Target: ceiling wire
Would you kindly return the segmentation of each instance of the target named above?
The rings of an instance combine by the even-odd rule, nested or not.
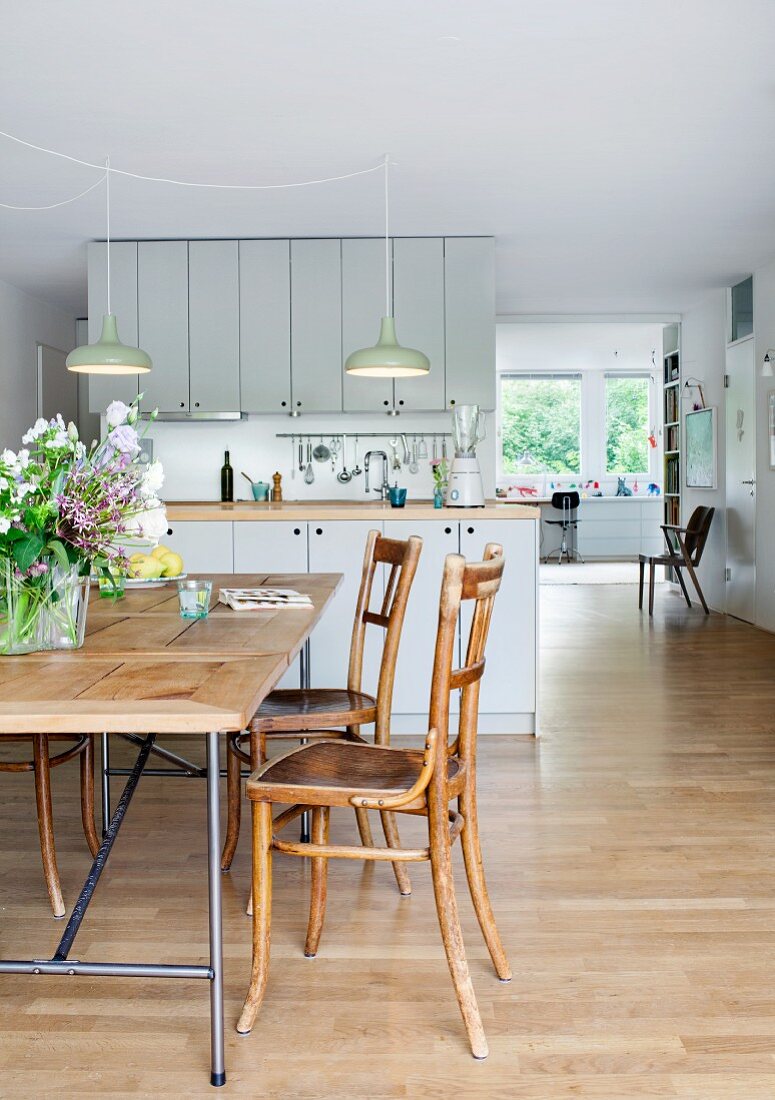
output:
[[[12,210],[23,211],[42,211],[49,210],[69,204],[78,200],[97,188],[107,177],[108,171],[103,169],[103,173],[97,181],[74,196],[58,202],[38,206],[18,205],[4,202],[0,202],[0,207]]]
[[[163,177],[158,177],[116,168],[111,166],[106,170],[110,173],[144,181],[184,187],[206,189],[258,191],[292,189],[337,182],[385,170],[387,162],[385,158],[377,164],[368,168],[325,178],[270,184],[233,184],[202,182]],[[0,130],[0,136],[38,152],[57,157],[85,167],[97,169],[104,173],[106,169],[102,165],[35,144],[10,133]],[[12,207],[8,204],[0,204],[13,209],[49,209],[75,200],[82,195],[46,207]],[[81,194],[86,194],[93,188],[89,188]],[[96,187],[103,177],[92,186]]]

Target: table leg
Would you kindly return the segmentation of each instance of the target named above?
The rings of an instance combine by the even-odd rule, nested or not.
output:
[[[222,1086],[226,1081],[224,1057],[223,953],[222,948],[222,906],[220,860],[220,773],[219,736],[216,731],[206,734],[207,752],[207,808],[208,830],[208,870],[210,965],[212,976],[210,992],[211,1027],[211,1085]]]
[[[111,820],[110,803],[109,749],[109,735],[104,732],[101,735],[101,798],[102,820],[102,837],[106,835]]]
[[[310,641],[308,637],[299,653],[300,671],[300,686],[302,690],[308,690],[311,686],[310,655]],[[304,811],[301,817],[300,843],[309,843],[310,839],[310,816],[308,811]],[[301,744],[307,743],[305,738],[301,738]]]

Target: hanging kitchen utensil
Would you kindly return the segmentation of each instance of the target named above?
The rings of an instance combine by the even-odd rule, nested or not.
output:
[[[307,447],[307,465],[304,480],[307,485],[314,484],[315,476],[312,464],[312,454],[313,454],[311,442],[308,436]]]
[[[398,455],[398,445],[399,441],[397,437],[394,437],[389,440],[389,445],[392,451],[392,458],[391,463],[393,471],[397,471],[401,469],[401,462]]]
[[[331,457],[332,474],[335,470],[335,466],[338,455],[341,448],[341,442],[339,437],[332,437],[329,446]]]
[[[347,439],[346,435],[343,432],[341,439],[342,463],[342,469],[337,475],[337,479],[340,483],[345,484],[349,483],[352,478],[352,474],[347,468],[346,463],[347,459],[346,455]]]
[[[442,461],[446,462],[447,458],[447,439],[446,434],[442,436],[441,453]]]
[[[437,442],[437,438],[434,434],[432,442],[432,460],[434,463],[438,461]]]
[[[418,460],[428,460],[428,449],[424,434],[423,434],[419,443],[417,451],[417,456]]]
[[[299,472],[303,473],[305,470],[304,454],[303,439],[300,435],[298,446],[298,466]]]
[[[319,444],[317,444],[311,454],[315,461],[320,463],[327,462],[331,459],[331,450],[325,445],[321,436]]]
[[[417,448],[417,439],[414,435],[411,450],[411,460],[409,466],[409,472],[416,475],[419,471]]]
[[[358,452],[359,450],[359,438],[357,434],[355,437],[354,450],[354,459],[355,465],[352,471],[352,477],[360,476],[363,472],[359,464]]]
[[[403,450],[403,464],[408,465],[410,461],[410,450],[408,445],[407,438],[405,433],[401,433],[400,439],[401,439]]]
[[[291,435],[291,448],[292,452],[291,471],[291,477],[295,479],[296,472],[296,468],[294,459],[295,451],[295,436]]]

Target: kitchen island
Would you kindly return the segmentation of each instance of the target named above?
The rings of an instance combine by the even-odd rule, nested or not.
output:
[[[481,558],[487,541],[503,544],[507,568],[493,616],[485,675],[481,689],[480,730],[484,733],[537,734],[538,553],[540,509],[531,505],[491,503],[477,509],[433,508],[432,502],[410,502],[401,510],[379,501],[365,503],[321,500],[274,503],[194,501],[167,502],[169,533],[163,542],[182,555],[187,572],[284,573],[291,588],[295,578],[308,573],[343,573],[345,579],[328,614],[311,641],[311,683],[320,687],[343,684],[346,674],[352,622],[367,532],[376,529],[395,539],[419,535],[425,543],[409,603],[396,673],[393,728],[395,734],[422,734],[427,727],[427,707],[442,565],[446,553],[461,553],[469,559]],[[369,637],[364,660],[364,684],[375,686],[379,657],[379,639]],[[284,686],[299,686],[299,670],[293,666],[282,681]]]

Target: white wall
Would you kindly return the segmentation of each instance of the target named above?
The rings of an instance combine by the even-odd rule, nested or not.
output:
[[[755,616],[757,625],[775,632],[775,552],[773,548],[775,541],[775,471],[769,469],[769,454],[767,412],[767,399],[769,391],[775,390],[775,379],[761,377],[761,367],[767,348],[775,348],[775,260],[754,272],[754,315],[757,421],[756,425],[757,443],[756,495],[757,503],[756,556],[756,591]]]
[[[348,432],[348,466],[352,465],[354,432],[406,432],[410,446],[414,435],[423,433],[431,456],[433,432],[451,431],[451,416],[442,412],[429,414],[406,414],[393,418],[380,414],[349,414],[291,417],[251,415],[248,420],[239,422],[154,423],[147,432],[154,445],[154,456],[163,462],[165,473],[163,495],[166,500],[216,500],[220,498],[220,470],[226,448],[235,472],[235,499],[251,499],[251,488],[239,472],[245,470],[253,479],[271,482],[271,475],[278,470],[283,476],[283,492],[285,500],[366,500],[363,475],[346,484],[338,483],[329,463],[325,465],[314,462],[315,483],[307,487],[300,471],[291,476],[291,468],[296,456],[289,439],[276,440],[275,433],[300,431],[311,436],[314,447],[321,435],[328,445],[332,432]],[[390,482],[406,488],[410,499],[429,499],[432,495],[432,477],[427,461],[416,476],[404,468],[389,475]],[[488,439],[478,449],[486,495],[493,498],[495,485],[495,443],[492,414],[487,414]],[[361,468],[367,449],[385,450],[390,455],[388,440],[362,438],[359,451]],[[378,482],[374,475],[380,467],[372,469],[372,486]]]
[[[37,343],[44,343],[68,353],[74,345],[74,318],[63,311],[0,280],[0,447],[19,447],[21,434],[35,421],[37,402]]]
[[[718,465],[716,490],[689,489],[685,483],[685,463],[682,464],[682,522],[686,523],[695,507],[702,505],[716,507],[708,543],[698,573],[707,601],[714,609],[723,611],[726,605],[725,582],[726,552],[725,501],[725,398],[724,383],[726,342],[725,327],[726,290],[718,289],[710,292],[696,305],[683,314],[681,340],[681,367],[683,380],[693,377],[702,381],[706,404],[718,408]],[[691,404],[682,400],[682,413],[690,412]]]

